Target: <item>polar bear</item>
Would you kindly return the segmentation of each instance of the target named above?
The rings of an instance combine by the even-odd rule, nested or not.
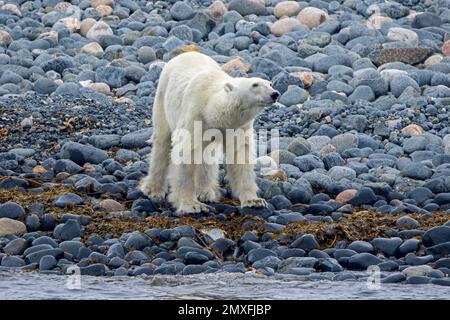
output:
[[[139,189],[153,200],[162,201],[169,189],[168,201],[175,207],[178,214],[193,212],[209,211],[209,206],[203,202],[217,202],[220,197],[218,182],[218,164],[206,161],[186,163],[175,163],[175,140],[182,141],[182,145],[187,146],[192,155],[198,149],[205,147],[205,143],[194,139],[191,135],[194,131],[194,123],[200,122],[202,131],[213,129],[223,132],[229,129],[242,129],[251,133],[243,143],[233,149],[233,153],[245,152],[247,161],[226,163],[227,176],[234,196],[240,200],[241,206],[263,207],[267,205],[265,200],[258,197],[251,156],[253,145],[253,120],[264,108],[273,104],[279,96],[279,92],[273,89],[269,81],[259,78],[234,78],[225,73],[212,58],[197,52],[188,52],[176,56],[165,65],[160,77],[154,102],[152,119],[154,128],[152,139],[152,150],[149,158],[150,166],[148,175],[141,180]],[[213,141],[222,145],[226,156],[227,150],[223,141]]]

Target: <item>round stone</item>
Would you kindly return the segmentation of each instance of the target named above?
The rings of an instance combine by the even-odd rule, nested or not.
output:
[[[297,15],[301,9],[301,8],[300,4],[296,1],[283,1],[278,3],[277,3],[275,7],[273,12],[276,17],[280,18],[285,16],[290,17]]]
[[[312,29],[318,26],[327,20],[328,16],[326,12],[320,9],[313,7],[307,7],[303,9],[302,9],[297,16],[297,18],[301,24],[305,25],[309,28]]]
[[[297,19],[288,17],[277,21],[270,26],[270,29],[271,33],[277,36],[281,36],[287,33],[292,31],[294,27],[301,24]]]
[[[222,21],[225,15],[228,11],[226,7],[223,3],[222,1],[216,0],[208,7],[207,12],[210,17],[214,20],[220,22],[218,21]]]

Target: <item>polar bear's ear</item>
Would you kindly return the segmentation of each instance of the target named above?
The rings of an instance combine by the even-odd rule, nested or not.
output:
[[[231,82],[226,82],[228,83],[225,83],[224,88],[226,92],[231,92],[234,88],[233,84],[229,83]]]

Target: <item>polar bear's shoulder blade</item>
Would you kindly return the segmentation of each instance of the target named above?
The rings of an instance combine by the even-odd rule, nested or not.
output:
[[[169,61],[166,66],[168,68],[178,68],[181,66],[185,68],[193,67],[198,68],[206,67],[211,68],[215,68],[219,69],[220,67],[217,62],[207,55],[196,52],[188,52],[181,54]]]

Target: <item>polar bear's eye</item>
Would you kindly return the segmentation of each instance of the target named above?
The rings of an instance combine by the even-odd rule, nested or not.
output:
[[[260,85],[257,83],[255,83],[251,86],[254,87],[258,87]]]

